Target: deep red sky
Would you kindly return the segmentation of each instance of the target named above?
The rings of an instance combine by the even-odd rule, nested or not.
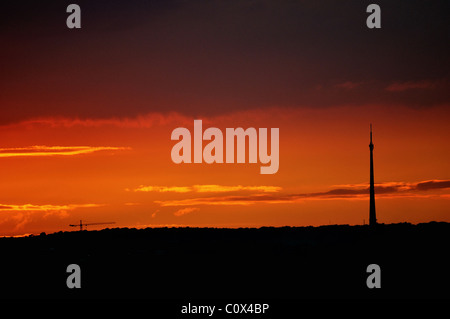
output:
[[[166,1],[100,1],[78,2],[82,9],[82,29],[67,30],[65,8],[71,2],[43,1],[6,5],[1,16],[0,40],[6,44],[1,51],[0,106],[0,234],[13,235],[64,230],[81,219],[87,222],[115,221],[118,227],[136,227],[172,225],[226,227],[322,225],[332,223],[360,224],[368,220],[369,122],[374,124],[375,170],[378,221],[386,223],[404,222],[450,221],[449,118],[450,114],[447,9],[447,1],[378,2],[382,9],[382,30],[369,30],[365,25],[367,2],[334,3],[329,1],[309,3],[270,1],[208,1],[188,2]],[[224,130],[228,127],[280,128],[280,170],[274,175],[259,175],[260,164],[174,164],[170,159],[172,129],[182,126],[193,130],[193,119],[202,119],[204,128],[214,126]]]

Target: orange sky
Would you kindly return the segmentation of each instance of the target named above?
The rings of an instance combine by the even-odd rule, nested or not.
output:
[[[280,169],[275,175],[263,175],[259,173],[260,164],[173,164],[170,155],[172,146],[177,142],[170,140],[171,131],[177,127],[186,127],[192,131],[194,118],[174,113],[153,113],[135,118],[92,120],[80,120],[68,118],[44,118],[1,126],[0,175],[0,234],[9,235],[70,230],[68,226],[82,220],[88,222],[115,222],[117,227],[193,226],[224,227],[293,226],[332,224],[361,224],[368,221],[369,123],[373,123],[377,215],[378,221],[384,223],[406,222],[450,221],[450,182],[448,138],[450,134],[447,118],[448,106],[424,110],[373,105],[362,108],[353,106],[328,109],[306,109],[276,108],[236,112],[214,117],[203,117],[203,129],[213,126],[225,131],[225,127],[280,127]]]
[[[0,71],[0,236],[72,230],[68,225],[79,223],[115,222],[117,227],[197,226],[220,227],[295,226],[334,224],[361,224],[368,221],[369,125],[373,124],[377,219],[380,223],[450,221],[450,125],[450,82],[448,32],[448,1],[379,1],[382,13],[382,29],[369,29],[366,24],[368,2],[308,1],[249,0],[147,1],[89,1],[80,0],[82,28],[70,30],[66,24],[68,1],[23,1],[2,3]],[[203,128],[216,127],[225,132],[226,128],[279,128],[279,170],[274,174],[260,174],[261,164],[174,164],[170,153],[176,142],[171,140],[171,132],[178,127],[186,127],[193,133],[194,120],[202,120]]]

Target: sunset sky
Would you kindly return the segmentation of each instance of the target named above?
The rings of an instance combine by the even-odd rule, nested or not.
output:
[[[0,236],[75,230],[67,225],[83,222],[115,222],[114,227],[160,227],[164,226],[225,227],[295,226],[368,223],[369,125],[373,126],[377,218],[380,223],[450,221],[450,89],[448,1],[377,1],[382,10],[382,29],[366,28],[366,8],[370,1],[213,1],[77,1],[81,8],[82,29],[68,29],[66,7],[74,1],[39,1],[2,4],[0,19],[0,215]],[[271,175],[260,175],[260,164],[174,164],[171,159],[171,132],[178,127],[186,127],[192,132],[195,119],[203,120],[203,128],[279,128],[279,171]]]

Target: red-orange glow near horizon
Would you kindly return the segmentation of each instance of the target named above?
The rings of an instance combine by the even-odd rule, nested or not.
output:
[[[214,117],[203,117],[203,129],[214,126],[224,130],[228,127],[280,128],[280,169],[275,175],[263,175],[259,173],[260,164],[174,164],[170,156],[172,147],[176,142],[170,139],[171,131],[177,127],[193,128],[193,118],[177,114],[151,114],[137,118],[87,120],[52,118],[31,120],[16,124],[0,126],[0,134],[4,137],[0,150],[0,234],[9,235],[70,230],[68,225],[81,219],[88,222],[116,221],[115,227],[156,227],[161,226],[228,227],[293,226],[332,224],[361,224],[368,221],[369,139],[368,124],[373,122],[377,217],[380,223],[403,222],[450,221],[448,211],[450,207],[450,149],[446,146],[450,135],[447,107],[420,110],[375,106],[366,108],[350,107],[337,107],[329,109],[299,109],[281,108],[236,112]]]

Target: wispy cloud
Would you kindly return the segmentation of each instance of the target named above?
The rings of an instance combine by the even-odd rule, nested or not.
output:
[[[261,203],[274,204],[299,202],[307,200],[367,200],[369,196],[369,187],[367,183],[362,184],[347,184],[345,187],[337,188],[322,192],[291,194],[265,194],[261,193],[248,195],[202,197],[183,199],[154,201],[161,206],[171,207],[184,206],[216,205],[237,205],[246,206]],[[379,198],[428,198],[432,197],[443,198],[449,198],[449,194],[435,194],[426,192],[432,190],[446,189],[450,188],[450,180],[429,180],[425,181],[412,183],[402,182],[389,182],[376,184],[375,189],[376,196]]]
[[[23,204],[19,205],[13,204],[0,204],[0,212],[12,212],[29,211],[27,212],[38,211],[46,212],[53,211],[57,211],[72,210],[78,208],[87,208],[104,206],[100,204],[72,204],[60,205],[46,204],[42,205],[30,204]]]
[[[0,157],[27,157],[50,156],[70,156],[74,155],[87,154],[100,151],[123,150],[131,149],[127,147],[92,146],[54,146],[36,145],[34,146],[25,147],[9,148],[0,148]]]
[[[188,208],[183,208],[176,211],[174,213],[175,216],[180,216],[194,212],[199,210],[199,208],[187,207]]]
[[[420,191],[424,191],[434,189],[441,189],[450,188],[450,180],[426,180],[428,181],[412,182],[391,182],[375,183],[375,189],[382,192],[389,192]],[[342,188],[359,189],[364,188],[368,190],[369,183],[362,183],[360,184],[349,184],[333,185],[336,187]]]
[[[182,193],[191,192],[192,188],[191,187],[177,186],[146,186],[142,185],[137,188],[133,190],[136,192],[169,192]]]
[[[264,194],[252,194],[254,195],[234,196],[206,197],[193,198],[187,199],[175,200],[155,201],[155,203],[159,204],[164,207],[188,206],[207,205],[226,205],[224,206],[235,205],[245,206],[260,203],[281,203],[292,202],[296,200],[296,196],[294,195],[276,196]]]
[[[385,198],[406,197],[411,197],[418,198],[429,197],[430,194],[423,194],[423,193],[431,190],[450,189],[450,180],[426,180],[428,181],[412,182],[391,182],[375,183],[375,193],[377,197]],[[324,192],[311,193],[305,194],[297,194],[301,198],[310,199],[314,198],[347,199],[356,199],[360,198],[365,199],[369,196],[369,183],[363,183],[361,184],[353,184],[339,185],[340,187]],[[439,193],[434,195],[441,197]]]
[[[146,186],[142,185],[132,191],[139,192],[166,192],[185,193],[189,192],[208,193],[221,193],[226,192],[249,191],[256,191],[265,193],[278,192],[282,190],[282,188],[277,186],[247,186],[237,185],[231,186],[223,185],[208,184],[204,185],[182,186]]]

